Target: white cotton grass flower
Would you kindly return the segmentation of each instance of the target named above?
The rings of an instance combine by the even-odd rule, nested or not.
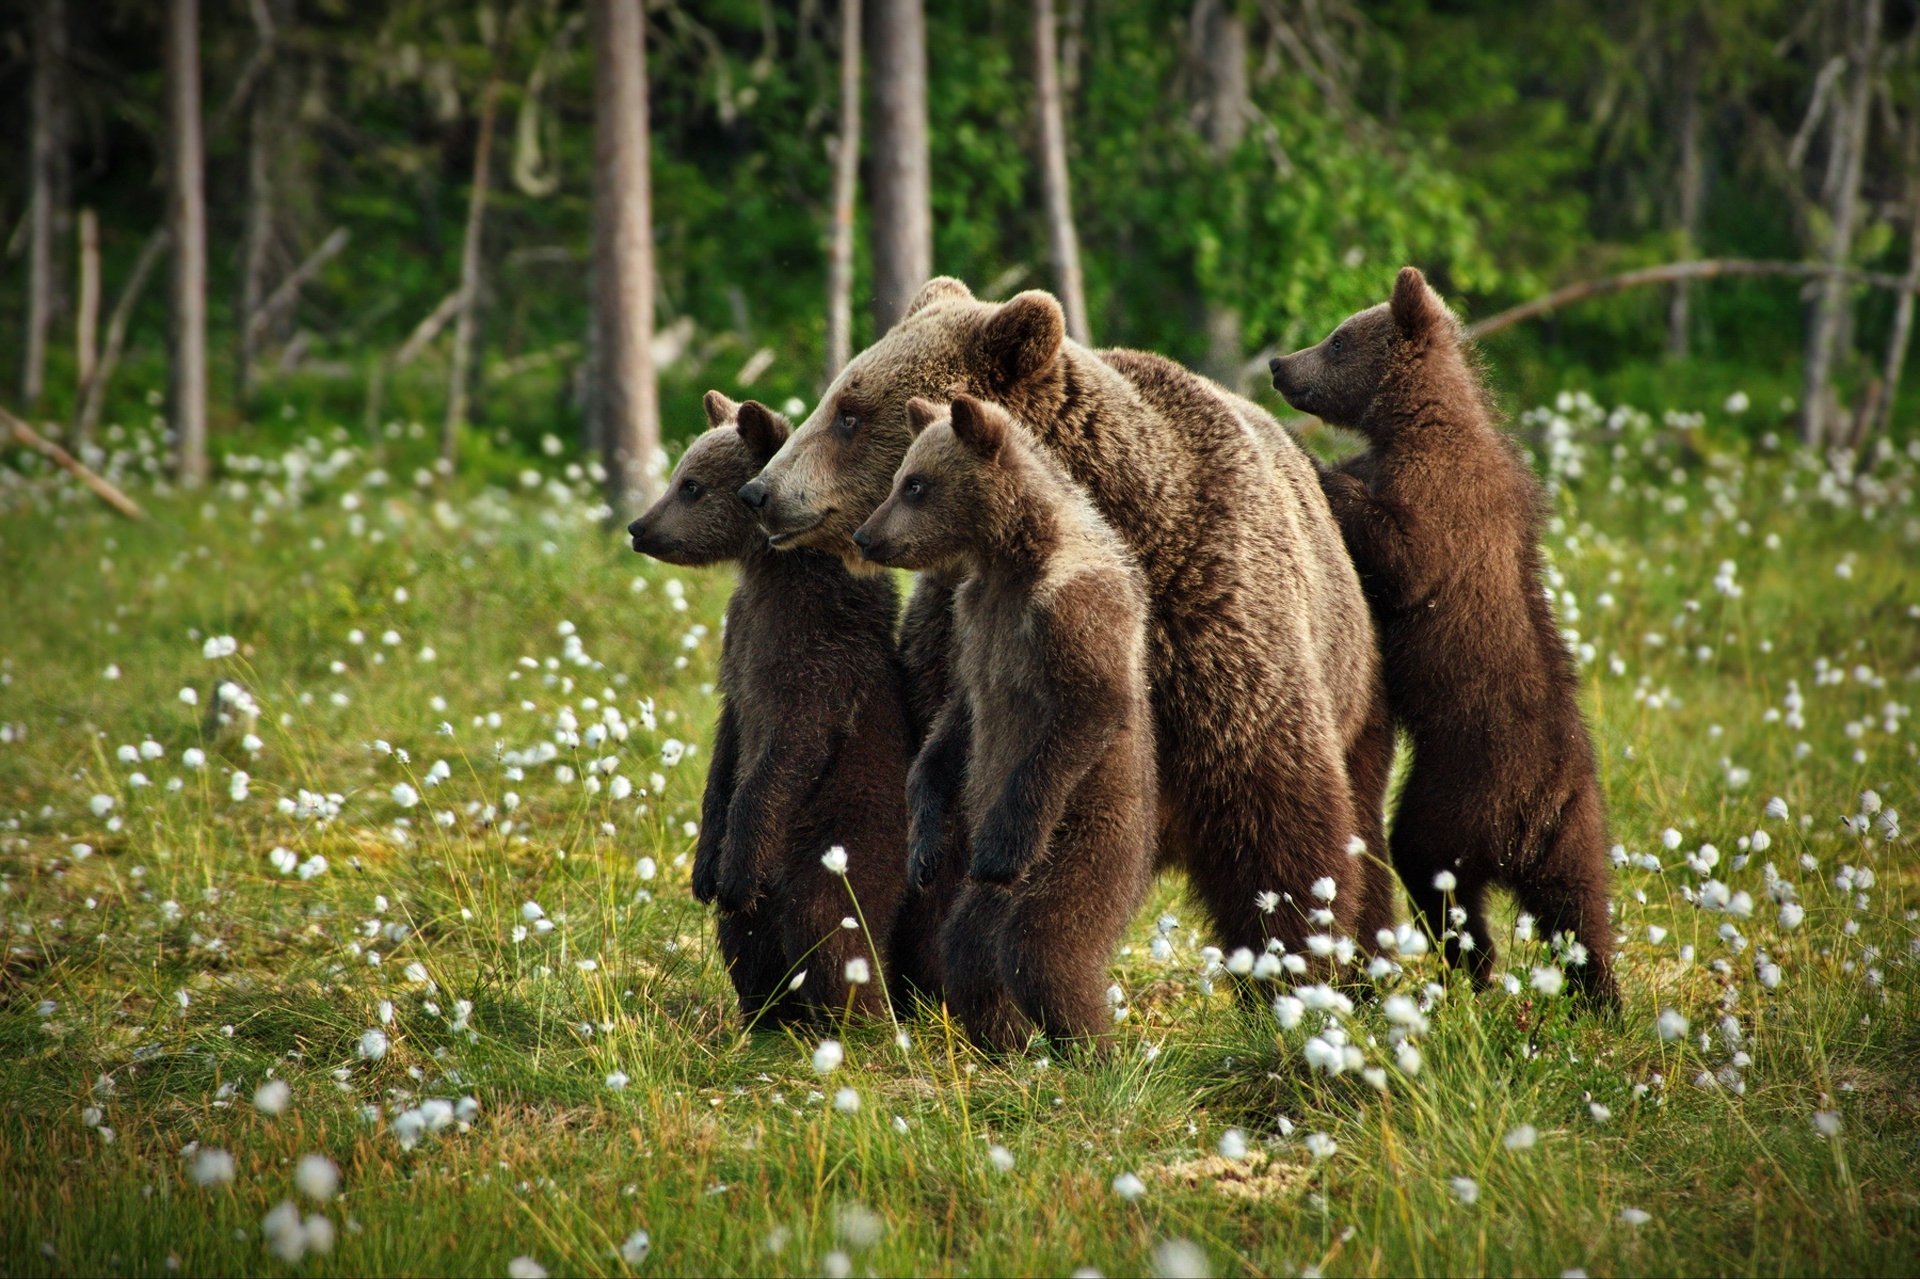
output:
[[[223,1148],[202,1148],[195,1153],[190,1169],[190,1175],[195,1184],[204,1187],[233,1183],[237,1170],[235,1157]]]
[[[294,1184],[299,1191],[308,1198],[321,1202],[329,1201],[337,1195],[340,1183],[340,1172],[333,1160],[319,1153],[307,1153],[297,1162],[294,1175]]]
[[[273,1254],[288,1264],[299,1263],[308,1252],[323,1254],[331,1251],[335,1241],[335,1231],[331,1221],[316,1214],[302,1218],[296,1205],[290,1200],[283,1200],[263,1218],[261,1229]]]
[[[1813,1112],[1812,1121],[1817,1133],[1824,1138],[1830,1139],[1838,1136],[1842,1128],[1842,1121],[1838,1110],[1822,1109]]]
[[[844,1050],[842,1044],[837,1040],[829,1038],[821,1041],[816,1047],[812,1055],[812,1066],[815,1072],[822,1075],[830,1074],[844,1062]]]
[[[1783,797],[1775,796],[1768,801],[1764,809],[1764,815],[1768,818],[1781,821],[1787,821],[1790,815],[1789,806]]]
[[[1323,1132],[1315,1132],[1305,1137],[1305,1145],[1312,1158],[1317,1161],[1325,1160],[1333,1156],[1339,1150],[1336,1141],[1329,1135]]]
[[[261,1113],[270,1116],[277,1116],[284,1113],[291,1100],[291,1088],[284,1080],[273,1079],[262,1083],[256,1090],[253,1096],[253,1105]]]
[[[1163,1241],[1155,1246],[1152,1254],[1154,1273],[1157,1279],[1206,1279],[1212,1273],[1207,1255],[1199,1245],[1185,1238],[1176,1238]]]
[[[420,800],[419,792],[410,784],[406,782],[399,782],[391,788],[390,795],[394,803],[403,808],[410,809],[416,806]]]
[[[1337,886],[1332,877],[1324,876],[1315,880],[1311,886],[1310,891],[1313,896],[1323,902],[1331,902],[1335,899],[1337,892]]]
[[[1463,1176],[1456,1176],[1449,1179],[1449,1188],[1454,1197],[1463,1205],[1471,1206],[1477,1203],[1481,1189],[1474,1179]]]
[[[1144,1182],[1133,1172],[1129,1171],[1116,1175],[1111,1184],[1112,1190],[1124,1203],[1135,1203],[1145,1196],[1147,1189]]]
[[[1660,1039],[1665,1042],[1672,1042],[1680,1040],[1686,1036],[1690,1024],[1687,1018],[1675,1008],[1669,1007],[1662,1010],[1657,1019],[1656,1026]]]
[[[630,1078],[624,1071],[614,1070],[605,1077],[604,1084],[610,1091],[624,1091],[630,1082]]]
[[[987,1153],[989,1161],[996,1170],[1001,1173],[1011,1172],[1015,1166],[1015,1158],[1009,1149],[1003,1145],[993,1144],[988,1147]]]
[[[1432,881],[1434,889],[1440,893],[1447,894],[1455,892],[1458,886],[1457,878],[1452,871],[1443,870],[1435,874]]]
[[[514,1257],[508,1264],[508,1279],[548,1279],[548,1270],[530,1255],[522,1255]]]
[[[832,874],[843,877],[847,874],[848,864],[848,855],[844,847],[839,845],[833,845],[821,857],[821,864]]]
[[[1531,968],[1530,983],[1533,990],[1547,997],[1557,996],[1564,987],[1565,979],[1564,971],[1557,967],[1549,965]]]
[[[232,635],[221,635],[208,638],[202,648],[203,659],[216,660],[231,656],[237,652],[238,644]]]
[[[377,1027],[367,1029],[360,1037],[356,1047],[357,1054],[361,1059],[371,1062],[378,1062],[386,1056],[390,1047],[390,1042],[386,1033]]]
[[[637,1267],[644,1263],[650,1253],[651,1243],[649,1232],[644,1229],[635,1229],[620,1246],[620,1254],[623,1261],[631,1267]]]
[[[850,1086],[843,1086],[836,1091],[833,1100],[835,1110],[845,1113],[857,1113],[861,1105],[861,1099],[857,1090]]]
[[[1224,1158],[1234,1161],[1243,1160],[1249,1151],[1245,1132],[1238,1128],[1229,1128],[1221,1136],[1218,1143],[1218,1152]]]
[[[860,955],[847,960],[844,967],[844,976],[847,983],[853,985],[863,985],[871,982],[871,969],[868,960]]]
[[[1538,1142],[1538,1130],[1531,1124],[1522,1124],[1509,1131],[1503,1138],[1503,1146],[1510,1151],[1518,1152],[1532,1149]]]

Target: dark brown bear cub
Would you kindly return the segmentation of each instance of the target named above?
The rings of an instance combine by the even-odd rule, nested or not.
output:
[[[687,449],[660,500],[629,527],[635,550],[670,563],[695,566],[737,561],[740,580],[728,606],[720,672],[722,708],[715,734],[693,871],[693,892],[702,902],[718,902],[718,937],[747,1022],[772,1024],[837,1015],[849,1005],[871,1014],[885,1013],[879,968],[906,883],[905,777],[912,755],[904,683],[893,641],[898,594],[888,575],[853,575],[838,557],[819,552],[775,553],[736,494],[787,438],[787,422],[756,402],[736,405],[711,391],[705,405],[713,427]],[[842,926],[854,912],[849,883],[882,953],[876,955],[862,931]],[[845,850],[844,878],[822,860],[835,847]],[[848,963],[868,968],[866,982],[848,982]]]
[[[976,1042],[996,1051],[1021,1047],[1036,1027],[1060,1042],[1096,1042],[1112,1024],[1105,997],[1107,962],[1152,876],[1157,782],[1146,661],[1146,585],[1128,550],[1058,463],[999,407],[960,395],[947,411],[919,398],[907,405],[913,439],[887,499],[853,536],[863,555],[877,563],[964,575],[954,601],[954,686],[915,762],[908,783],[913,871],[922,883],[937,873],[948,807],[960,801],[971,840],[970,872],[943,930],[946,999]]]
[[[1372,448],[1322,481],[1367,594],[1381,641],[1392,712],[1412,737],[1413,757],[1389,840],[1392,859],[1433,932],[1443,931],[1447,905],[1435,877],[1450,871],[1466,921],[1447,953],[1484,983],[1493,973],[1496,953],[1485,922],[1484,895],[1489,884],[1509,888],[1548,939],[1566,933],[1586,954],[1570,971],[1577,985],[1604,1003],[1616,1003],[1603,804],[1589,735],[1577,703],[1577,674],[1544,595],[1539,547],[1545,502],[1532,472],[1494,422],[1457,324],[1417,269],[1405,268],[1388,302],[1353,315],[1319,345],[1272,361],[1273,384],[1296,409],[1365,434]]]

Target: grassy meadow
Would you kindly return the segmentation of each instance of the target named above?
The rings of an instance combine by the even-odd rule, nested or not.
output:
[[[1520,416],[1559,509],[1549,540],[1558,613],[1580,657],[1612,815],[1625,1011],[1596,1019],[1570,1003],[1555,955],[1516,920],[1504,987],[1476,994],[1406,933],[1361,1000],[1272,978],[1251,1002],[1176,878],[1163,880],[1114,963],[1118,1050],[1099,1062],[977,1056],[935,1009],[817,1039],[741,1032],[707,917],[688,887],[729,575],[643,562],[601,527],[592,478],[553,449],[482,482],[435,483],[422,429],[242,433],[203,493],[167,492],[156,433],[115,428],[94,460],[152,513],[130,524],[35,458],[0,471],[0,1273],[969,1274],[1920,1273],[1920,866],[1897,812],[1920,807],[1920,442],[1884,447],[1858,465],[1801,455],[1739,394],[1682,414],[1604,408],[1573,394]]]

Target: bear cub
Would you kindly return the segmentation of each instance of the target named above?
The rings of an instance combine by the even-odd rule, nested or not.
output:
[[[1000,407],[963,395],[945,409],[918,397],[907,404],[913,438],[886,500],[853,535],[862,555],[876,564],[942,572],[962,580],[954,600],[954,683],[907,780],[912,873],[923,884],[937,873],[949,808],[958,803],[970,839],[970,869],[941,933],[946,1000],[973,1039],[991,1050],[1020,1049],[1036,1028],[1063,1044],[1100,1042],[1111,1026],[1106,971],[1112,951],[1151,882],[1155,836],[1157,783],[1146,658],[1146,582],[1128,550],[1060,464]]]
[[[727,608],[719,684],[722,705],[714,739],[693,869],[694,896],[717,905],[719,943],[748,1025],[825,1020],[852,1008],[876,1016],[886,1012],[879,971],[906,885],[906,775],[912,754],[905,685],[893,639],[898,593],[888,575],[853,575],[838,556],[815,551],[775,552],[736,493],[786,440],[788,423],[765,406],[708,392],[705,405],[711,428],[688,447],[661,498],[629,527],[635,551],[680,566],[738,563],[740,579]],[[849,883],[882,953],[875,954],[862,930],[842,926],[854,913]],[[835,847],[845,850],[844,878],[822,860]],[[848,981],[848,963],[867,965],[867,981]]]
[[[1577,675],[1544,593],[1539,543],[1545,516],[1544,495],[1527,463],[1496,425],[1459,326],[1417,268],[1402,269],[1389,302],[1356,313],[1316,346],[1271,361],[1274,387],[1298,410],[1364,434],[1371,447],[1321,481],[1371,604],[1382,648],[1392,714],[1412,738],[1413,756],[1389,840],[1390,856],[1434,934],[1446,928],[1447,903],[1434,878],[1451,871],[1465,922],[1446,949],[1482,983],[1492,979],[1496,956],[1483,909],[1488,886],[1505,887],[1537,919],[1542,938],[1564,938],[1577,986],[1604,1005],[1618,1004],[1612,954],[1606,826],[1592,743],[1577,702]]]

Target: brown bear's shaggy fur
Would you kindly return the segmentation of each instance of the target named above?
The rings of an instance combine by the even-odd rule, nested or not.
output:
[[[1577,676],[1545,596],[1538,548],[1545,504],[1534,476],[1509,440],[1497,430],[1456,323],[1418,270],[1405,268],[1389,302],[1351,316],[1319,345],[1272,361],[1274,386],[1298,409],[1365,434],[1372,449],[1323,481],[1368,594],[1382,642],[1393,713],[1413,737],[1414,759],[1396,814],[1390,848],[1416,905],[1437,933],[1444,928],[1446,897],[1433,885],[1436,873],[1452,871],[1467,922],[1448,954],[1467,949],[1474,976],[1489,979],[1496,959],[1482,908],[1488,885],[1509,887],[1549,937],[1569,933],[1587,953],[1572,972],[1576,983],[1605,1002],[1616,1002],[1603,802],[1588,732],[1577,703]]]
[[[919,398],[907,406],[917,432],[888,499],[852,537],[874,563],[965,575],[954,600],[954,689],[909,776],[912,865],[917,881],[932,880],[947,837],[946,811],[961,797],[972,839],[969,875],[942,933],[947,999],[971,1035],[986,1047],[1004,1050],[1023,1045],[1035,1025],[1057,1040],[1098,1041],[1112,1023],[1104,997],[1107,961],[1152,878],[1155,780],[1151,706],[1145,668],[1146,587],[1130,553],[1063,469],[998,407],[961,395],[947,411]]]
[[[1310,885],[1324,875],[1336,881],[1336,926],[1366,938],[1390,919],[1381,875],[1348,848],[1377,828],[1379,804],[1356,797],[1347,760],[1379,749],[1377,653],[1364,600],[1310,465],[1267,415],[1168,361],[1130,351],[1097,354],[1065,338],[1060,304],[1045,293],[1024,293],[1003,304],[979,303],[959,281],[939,278],[923,288],[904,319],[845,368],[807,420],[743,494],[778,547],[809,546],[851,557],[850,535],[885,497],[911,437],[906,406],[910,398],[972,392],[1006,406],[1081,486],[1142,566],[1149,592],[1148,662],[1160,755],[1162,859],[1184,866],[1227,947],[1261,949],[1270,936],[1298,949],[1312,932]],[[912,612],[928,635],[939,630],[938,583],[922,578]],[[914,670],[936,667],[909,632],[905,659]]]
[[[717,902],[720,944],[748,1023],[837,1016],[848,1004],[847,962],[858,957],[869,964],[870,981],[850,988],[854,1007],[871,1014],[884,1013],[879,963],[862,932],[841,925],[853,913],[849,882],[882,950],[902,902],[906,878],[905,784],[912,746],[904,682],[891,635],[899,600],[889,576],[853,576],[837,557],[815,552],[783,555],[773,552],[736,493],[788,437],[787,422],[755,401],[738,405],[711,391],[705,401],[712,428],[688,447],[660,500],[629,527],[635,551],[689,567],[737,561],[740,581],[728,605],[720,677],[722,695],[693,870],[693,892],[702,902]],[[847,852],[846,881],[823,865],[822,856],[836,844]]]

